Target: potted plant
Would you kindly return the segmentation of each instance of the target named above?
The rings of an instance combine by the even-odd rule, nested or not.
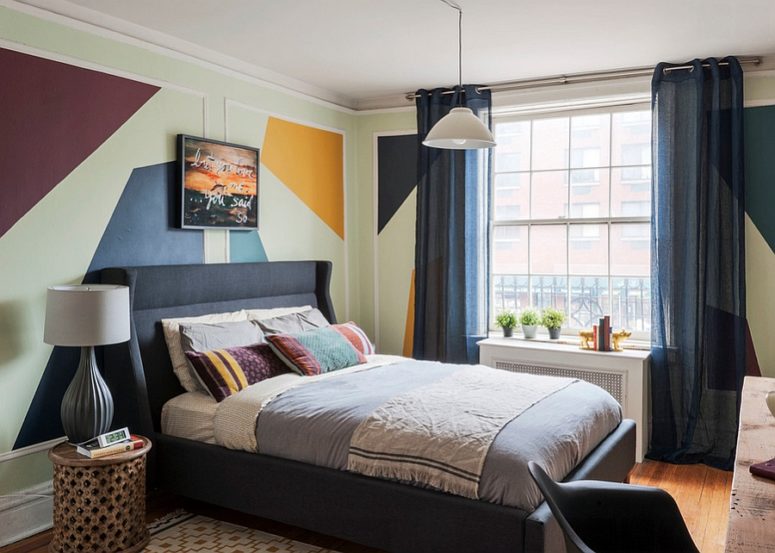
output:
[[[542,321],[542,325],[548,329],[550,335],[550,339],[559,339],[561,327],[565,319],[565,313],[553,308],[546,308],[543,310]]]
[[[496,325],[503,329],[503,336],[506,338],[511,337],[513,333],[513,328],[516,326],[517,322],[516,316],[513,311],[508,310],[500,313],[496,316]]]
[[[536,310],[528,308],[528,309],[523,310],[520,316],[520,325],[521,323],[524,337],[530,339],[535,338],[537,329],[540,322],[539,314]]]

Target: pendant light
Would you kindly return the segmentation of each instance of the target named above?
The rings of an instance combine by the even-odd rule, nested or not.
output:
[[[474,114],[470,108],[462,107],[462,98],[457,107],[452,108],[450,112],[437,122],[427,134],[423,144],[429,147],[445,149],[475,149],[490,148],[496,145],[491,132],[479,118]],[[450,0],[439,0],[458,11],[458,77],[460,90],[458,94],[462,95],[462,8]]]

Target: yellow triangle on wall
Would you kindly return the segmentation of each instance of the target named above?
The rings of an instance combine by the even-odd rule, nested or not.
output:
[[[343,138],[341,134],[287,121],[269,116],[261,154],[261,163],[267,168],[291,190],[341,238],[344,238]]]
[[[411,276],[410,290],[407,307],[407,312],[403,345],[403,357],[412,357],[413,351],[413,336],[415,321],[415,271],[413,268]]]

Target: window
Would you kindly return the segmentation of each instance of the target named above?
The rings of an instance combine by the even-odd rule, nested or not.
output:
[[[647,337],[650,329],[651,113],[647,108],[629,107],[524,117],[494,117],[494,129],[498,145],[494,150],[493,183],[491,286],[491,318],[504,309],[522,310],[530,305],[539,309],[551,306],[566,312],[565,330],[571,335],[581,328],[589,328],[604,314],[612,315],[612,325],[634,331],[636,336]]]

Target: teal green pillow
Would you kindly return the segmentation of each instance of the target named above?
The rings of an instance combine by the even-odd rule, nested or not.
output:
[[[268,335],[266,338],[274,353],[293,371],[304,376],[312,376],[337,370],[366,362],[365,356],[352,345],[348,338],[338,331],[336,325],[298,333]]]

